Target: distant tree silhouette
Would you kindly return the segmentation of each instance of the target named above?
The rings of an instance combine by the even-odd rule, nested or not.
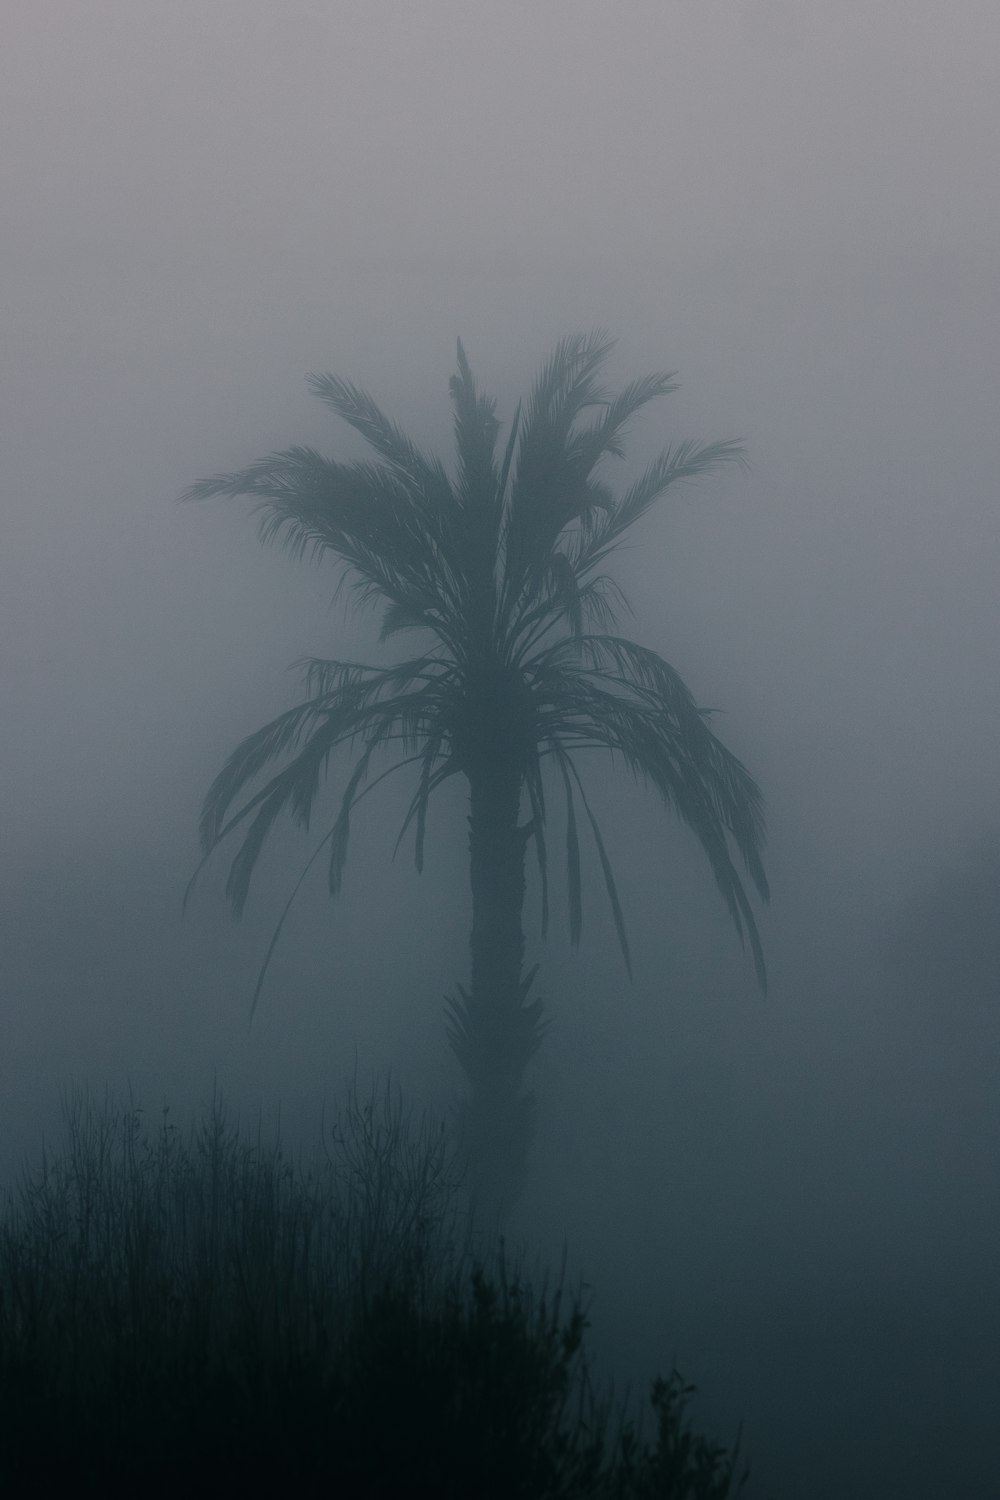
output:
[[[428,803],[433,793],[454,775],[468,782],[471,903],[471,980],[448,1001],[449,1039],[470,1085],[462,1126],[474,1173],[494,1202],[510,1203],[521,1181],[532,1130],[533,1099],[524,1092],[524,1072],[543,1035],[542,1002],[531,994],[536,968],[525,973],[522,913],[527,845],[534,845],[541,879],[543,937],[547,928],[546,771],[553,773],[565,807],[570,936],[576,944],[582,927],[578,808],[591,830],[625,964],[631,970],[624,919],[605,845],[577,767],[580,752],[609,751],[692,829],[702,846],[738,934],[748,939],[761,985],[765,968],[758,931],[734,854],[764,900],[762,793],[746,769],[718,740],[678,673],[654,651],[613,633],[623,596],[603,567],[623,536],[671,486],[743,457],[738,443],[682,441],[670,447],[617,499],[596,474],[602,458],[621,455],[626,424],[647,403],[676,388],[670,374],[651,374],[610,395],[597,382],[613,343],[601,332],[563,339],[540,372],[525,408],[518,407],[501,452],[495,403],[479,391],[460,342],[457,371],[450,382],[458,460],[453,474],[421,452],[360,387],[329,375],[310,377],[314,392],[368,441],[376,460],[339,464],[304,446],[287,449],[235,473],[216,475],[193,486],[186,497],[247,496],[260,501],[262,542],[280,541],[295,556],[332,553],[356,587],[358,603],[382,608],[381,641],[408,630],[423,638],[418,653],[386,667],[315,658],[303,662],[306,699],[243,741],[223,767],[203,802],[201,837],[205,858],[238,827],[246,830],[226,883],[233,907],[242,911],[257,858],[278,815],[287,811],[307,827],[332,755],[344,749],[353,759],[337,812],[313,858],[326,849],[330,893],[340,888],[352,810],[362,795],[392,770],[412,766],[417,782],[400,837],[412,826],[418,870],[422,868]],[[276,761],[282,768],[250,791]]]

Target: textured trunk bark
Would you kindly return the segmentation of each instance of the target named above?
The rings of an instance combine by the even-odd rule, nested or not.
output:
[[[525,886],[523,837],[518,827],[521,782],[517,772],[495,764],[470,778],[469,850],[472,903],[471,960],[472,994],[478,1008],[503,1028],[503,1017],[520,1005],[520,974],[524,950],[522,911]],[[494,1053],[494,1065],[503,1059],[510,1046]],[[507,1065],[514,1065],[514,1058],[506,1057]]]
[[[528,986],[522,977],[524,947],[522,912],[525,889],[525,833],[519,826],[521,775],[515,757],[493,754],[466,768],[470,787],[469,845],[472,900],[471,985],[460,1004],[453,1003],[453,1045],[468,1079],[471,1094],[463,1110],[463,1134],[473,1190],[488,1213],[502,1218],[522,1189],[532,1132],[534,1099],[523,1091],[524,1071],[538,1043],[540,1002],[526,1003]]]

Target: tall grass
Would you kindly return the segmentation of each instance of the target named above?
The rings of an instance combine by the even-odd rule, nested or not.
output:
[[[0,1222],[0,1484],[8,1494],[50,1482],[128,1483],[147,1495],[175,1487],[255,1490],[270,1482],[304,1495],[482,1497],[613,1500],[723,1500],[735,1492],[737,1457],[691,1431],[684,1412],[690,1392],[677,1375],[653,1385],[656,1437],[648,1444],[609,1395],[594,1391],[583,1352],[584,1311],[561,1285],[531,1284],[499,1243],[484,1247],[473,1238],[445,1129],[406,1111],[398,1092],[386,1084],[363,1095],[354,1087],[310,1162],[286,1159],[278,1140],[244,1139],[216,1096],[201,1123],[182,1134],[165,1111],[152,1129],[138,1106],[74,1096],[64,1106],[65,1140],[5,1191]]]

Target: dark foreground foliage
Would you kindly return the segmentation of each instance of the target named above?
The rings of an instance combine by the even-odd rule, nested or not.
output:
[[[0,1219],[0,1493],[33,1493],[73,1483],[144,1494],[261,1492],[358,1497],[417,1496],[546,1500],[724,1500],[738,1492],[737,1456],[693,1432],[685,1416],[691,1390],[675,1375],[652,1386],[656,1430],[648,1441],[610,1396],[594,1392],[582,1348],[586,1320],[580,1303],[544,1282],[535,1290],[500,1248],[478,1247],[461,1214],[445,1133],[407,1115],[388,1086],[364,1099],[352,1092],[316,1164],[286,1161],[279,1146],[244,1142],[218,1102],[186,1139],[168,1120],[148,1133],[139,1109],[77,1099],[67,1106],[65,1147],[25,1173]]]

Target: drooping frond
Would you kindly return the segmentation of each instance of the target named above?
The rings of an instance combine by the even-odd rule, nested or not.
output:
[[[248,1026],[252,1024],[265,979],[282,931],[296,897],[311,869],[327,845],[338,836],[339,818],[325,834],[302,869],[287,899],[274,929],[257,977],[248,1018]],[[355,804],[390,774],[406,766],[410,761],[403,760],[376,777],[365,789],[352,798]]]
[[[582,893],[579,842],[575,813],[573,788],[567,769],[567,757],[557,740],[553,739],[552,744],[564,784],[566,819],[566,858],[570,932],[571,943],[575,946],[579,944],[582,925]]]
[[[400,695],[417,683],[426,687],[435,680],[430,670],[435,660],[426,656],[389,668],[370,668],[347,662],[307,660],[303,664],[309,695],[305,702],[282,714],[243,740],[226,762],[209,789],[203,805],[200,828],[203,852],[208,853],[224,835],[226,820],[235,799],[274,761],[298,752],[304,741],[309,754],[305,763],[311,767],[317,752],[324,755],[364,729],[369,713],[384,706],[385,695]]]
[[[540,924],[541,938],[547,938],[549,919],[548,871],[547,848],[545,834],[545,806],[539,766],[536,761],[536,773],[525,777],[532,814],[531,822],[525,827],[525,839],[534,843],[539,873],[541,903]]]
[[[342,796],[340,808],[331,830],[331,848],[328,869],[328,887],[330,895],[336,895],[340,892],[348,845],[350,826],[350,816],[360,786],[367,774],[372,754],[377,747],[375,742],[368,744],[356,764]]]
[[[624,918],[616,883],[599,825],[591,808],[578,772],[571,758],[564,756],[565,765],[575,782],[580,799],[590,824],[601,865],[606,890],[611,908],[617,936],[628,976],[632,977],[631,958]]]
[[[382,644],[392,636],[406,630],[427,630],[429,622],[426,615],[422,615],[406,604],[390,601],[385,607],[379,632],[379,643]]]
[[[443,750],[444,737],[443,733],[435,733],[427,740],[424,748],[417,758],[421,764],[417,788],[411,801],[397,837],[394,852],[397,852],[412,822],[416,819],[415,864],[419,874],[423,869],[427,811],[431,796],[445,780],[458,773],[458,767],[453,758]]]
[[[452,674],[447,662],[436,654],[425,654],[385,667],[375,667],[325,658],[303,657],[291,665],[301,673],[310,702],[328,708],[332,705],[331,700],[339,705],[345,698],[350,702],[350,695],[356,693],[366,702],[370,693],[399,692],[415,684],[437,681]]]
[[[760,983],[765,984],[763,955],[752,911],[729,849],[732,841],[760,895],[766,899],[767,888],[760,859],[762,829],[759,816],[746,810],[745,796],[752,794],[757,803],[760,793],[739,761],[717,741],[697,709],[673,715],[643,691],[631,694],[607,674],[566,669],[545,685],[548,706],[539,717],[565,754],[594,749],[618,755],[637,780],[654,788],[668,809],[692,830],[705,853],[738,935],[749,940]]]
[[[374,753],[397,745],[404,753],[400,765],[422,757],[428,736],[433,738],[435,725],[444,721],[457,689],[455,675],[434,658],[422,657],[383,670],[339,662],[307,661],[306,678],[315,691],[307,703],[264,726],[237,748],[209,790],[202,816],[202,839],[206,858],[221,840],[248,818],[252,819],[231,867],[226,889],[237,915],[243,910],[258,857],[277,816],[287,811],[304,827],[308,827],[316,799],[325,782],[333,754],[358,742],[361,748],[341,801],[340,811],[332,832],[330,891],[337,890],[346,852],[350,815]],[[288,762],[232,814],[233,804],[249,790],[269,764],[286,757]]]
[[[629,423],[636,413],[652,401],[677,389],[678,385],[672,373],[655,373],[632,382],[621,392],[607,401],[602,416],[575,435],[570,446],[572,451],[586,464],[589,472],[605,454],[624,457],[622,442]]]
[[[665,449],[628,490],[617,505],[596,517],[575,558],[575,565],[582,571],[588,571],[602,562],[628,529],[676,482],[701,476],[728,462],[746,463],[745,450],[740,441],[722,440],[713,443],[682,442]]]
[[[301,765],[295,765],[271,780],[261,804],[231,865],[226,885],[226,893],[237,916],[242,914],[248,895],[252,874],[266,838],[279,814],[286,808],[295,789],[297,773],[301,773]]]

